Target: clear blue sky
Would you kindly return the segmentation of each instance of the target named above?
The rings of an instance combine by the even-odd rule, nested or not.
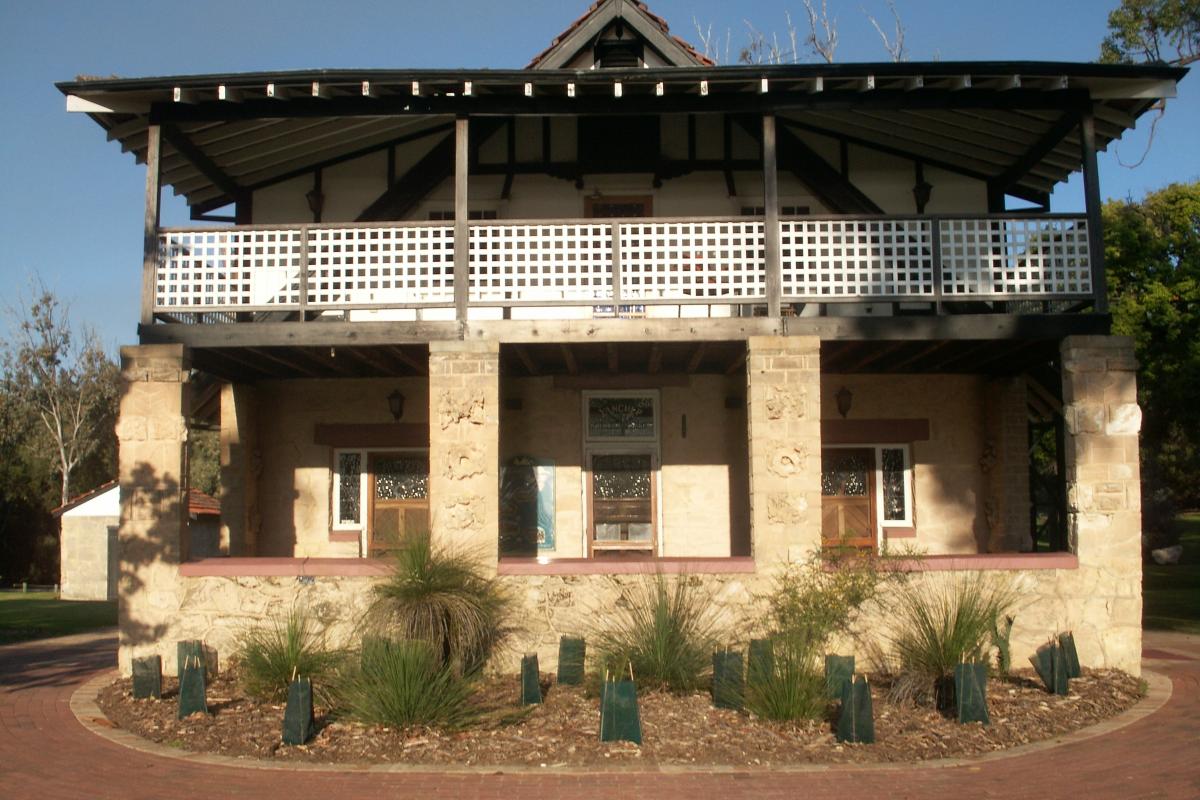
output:
[[[376,0],[273,0],[144,1],[0,0],[0,199],[0,290],[9,303],[35,271],[72,306],[74,320],[95,326],[108,346],[134,342],[139,300],[144,171],[84,115],[66,113],[64,99],[52,84],[82,74],[134,77],[193,73],[313,68],[520,67],[588,6],[589,0],[523,0],[519,2]],[[1086,61],[1095,59],[1114,0],[895,0],[907,29],[906,41],[910,60],[1016,59]],[[1200,178],[1200,76],[1187,77],[1158,130],[1153,148],[1141,168],[1121,168],[1112,151],[1100,157],[1101,183],[1105,197],[1139,196],[1166,183]],[[783,31],[785,10],[801,25],[804,5],[798,0],[733,4],[725,0],[650,0],[651,9],[668,20],[674,32],[698,44],[693,19],[717,32],[731,31],[734,52],[745,39],[746,19],[761,31]],[[828,0],[840,23],[839,61],[882,61],[888,56],[859,6],[864,6],[886,25],[891,19],[884,0]],[[1145,146],[1148,119],[1116,149],[1124,161],[1137,161]],[[1054,195],[1055,210],[1082,209],[1077,177]],[[167,193],[165,223],[185,221],[187,211]]]

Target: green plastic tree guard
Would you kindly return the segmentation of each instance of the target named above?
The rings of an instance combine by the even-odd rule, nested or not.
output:
[[[1081,670],[1076,647],[1072,632],[1066,632],[1059,635],[1058,640],[1059,645],[1062,650],[1066,666],[1067,677],[1072,679],[1081,677]]]
[[[314,717],[311,680],[307,678],[298,678],[289,685],[288,697],[283,721],[282,738],[283,743],[289,745],[304,745],[312,735],[314,727]]]
[[[770,639],[752,639],[749,646],[747,680],[750,684],[762,683],[770,679],[774,670],[773,646]]]
[[[178,718],[183,719],[194,713],[207,713],[206,692],[206,674],[203,659],[190,654],[185,660],[179,676],[179,697]]]
[[[713,653],[713,677],[712,692],[714,705],[718,708],[741,710],[744,705],[744,688],[745,684],[742,653],[734,651],[718,651]]]
[[[585,667],[586,644],[584,638],[574,638],[565,636],[560,638],[557,678],[557,683],[571,685],[578,685],[583,684]]]
[[[162,661],[160,656],[154,656],[134,659],[132,664],[133,680],[133,695],[135,699],[144,699],[148,698],[161,699],[162,693]]]
[[[642,741],[642,731],[640,723],[635,685],[632,680],[611,681],[606,679],[602,690],[601,703],[600,741],[630,741],[640,745]]]
[[[202,640],[185,640],[177,642],[177,668],[182,676],[182,665],[189,662],[191,658],[195,658],[199,661],[200,667],[204,672],[206,680],[208,676],[207,662],[207,658],[204,646]]]
[[[825,679],[827,695],[830,699],[836,699],[842,697],[842,689],[844,684],[852,681],[855,667],[855,661],[854,656],[825,655]]]
[[[872,702],[869,685],[863,676],[857,678],[845,681],[842,685],[841,708],[836,731],[836,737],[839,742],[860,743],[875,743]]]
[[[1068,695],[1069,687],[1067,665],[1060,644],[1055,640],[1044,645],[1036,651],[1030,660],[1048,692],[1060,695]]]
[[[537,654],[533,653],[523,656],[521,666],[521,703],[525,705],[542,703],[542,698],[539,681],[539,668]]]
[[[991,725],[987,706],[986,691],[988,671],[986,663],[978,662],[957,664],[954,671],[955,694],[957,709],[957,719],[959,723],[979,722],[985,725]]]

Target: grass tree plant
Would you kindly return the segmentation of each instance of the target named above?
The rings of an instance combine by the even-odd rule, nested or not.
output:
[[[327,687],[326,681],[333,676],[344,656],[342,651],[329,647],[310,610],[302,604],[291,605],[286,616],[264,620],[247,628],[238,639],[236,649],[240,680],[245,691],[252,697],[270,701],[281,701],[286,698],[289,684],[296,676],[310,678],[322,698]]]

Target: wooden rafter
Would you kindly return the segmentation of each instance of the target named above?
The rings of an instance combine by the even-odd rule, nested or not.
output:
[[[564,364],[569,374],[574,375],[578,373],[578,366],[577,361],[570,347],[564,344],[559,344],[559,349],[563,359]]]
[[[687,364],[687,372],[690,374],[695,373],[701,365],[706,354],[708,346],[706,342],[700,342],[694,350]]]
[[[513,351],[521,362],[528,374],[532,376],[538,375],[540,371],[539,366],[528,349],[523,345],[513,345]]]
[[[317,377],[320,373],[308,366],[300,360],[294,358],[290,358],[271,349],[259,348],[247,348],[247,352],[261,359],[282,365],[290,371],[297,372],[306,377]]]
[[[607,367],[610,373],[617,373],[619,370],[619,358],[618,345],[614,342],[610,342],[606,344]]]
[[[647,370],[650,374],[656,374],[661,370],[662,358],[662,348],[657,342],[651,345],[648,359]]]

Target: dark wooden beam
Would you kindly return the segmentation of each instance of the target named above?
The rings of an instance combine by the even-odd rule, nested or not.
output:
[[[514,178],[514,167],[516,162],[515,143],[515,117],[510,117],[506,123],[506,165],[507,169],[501,192],[501,200],[507,200],[511,199],[511,191]]]
[[[300,356],[309,359],[313,364],[344,377],[359,377],[353,365],[346,363],[349,359],[343,355],[342,361],[338,361],[337,346],[326,348],[322,347],[303,349],[296,351]]]
[[[607,366],[610,373],[617,373],[619,370],[619,358],[618,345],[613,342],[608,342],[606,346]]]
[[[831,165],[806,143],[786,127],[791,122],[785,120],[783,127],[777,130],[778,164],[792,172],[832,213],[855,214],[882,214],[883,210],[864,193],[851,183],[847,177]]]
[[[690,374],[695,373],[699,368],[702,363],[707,351],[707,342],[700,342],[694,350],[687,364],[686,371]]]
[[[1000,188],[1006,190],[1022,178],[1056,148],[1060,145],[1065,137],[1079,125],[1080,115],[1076,112],[1072,111],[1063,114],[1021,157],[995,179]]]
[[[742,369],[743,369],[748,357],[748,351],[744,347],[731,362],[729,366],[725,370],[725,375],[730,375]]]
[[[942,341],[936,341],[919,349],[914,353],[901,360],[890,362],[888,372],[898,372],[902,369],[931,355],[940,349],[946,346],[946,342]]]
[[[992,342],[977,342],[958,349],[957,352],[951,353],[936,361],[929,366],[927,371],[934,372],[947,368],[951,365],[968,359],[977,357],[979,353],[986,351],[992,346]]]
[[[414,371],[417,375],[423,375],[428,373],[428,359],[421,360],[412,356],[400,346],[394,346],[387,349],[391,355]]]
[[[162,128],[162,136],[174,149],[216,187],[232,198],[239,198],[245,190],[198,147],[175,125],[165,124]]]
[[[454,141],[452,136],[444,139],[393,183],[358,216],[357,221],[379,221],[393,219],[402,219],[435,188],[451,175],[453,170]]]
[[[869,348],[869,352],[853,361],[843,367],[839,366],[839,370],[850,373],[857,372],[879,361],[890,357],[904,345],[901,343],[892,343],[881,345],[875,345]]]
[[[574,354],[569,346],[564,344],[560,344],[559,349],[563,359],[566,368],[569,373],[573,375],[578,373],[578,365]]]
[[[729,164],[733,161],[732,138],[733,133],[732,128],[733,123],[731,115],[725,114],[723,118],[723,153],[725,165],[723,172],[729,197],[735,197],[737,193],[733,171]]]
[[[662,347],[656,342],[651,344],[647,366],[647,370],[649,374],[656,374],[661,370],[662,358]]]
[[[535,376],[540,373],[539,366],[525,346],[521,345],[514,345],[512,349],[530,376]]]
[[[291,371],[306,377],[317,377],[319,374],[301,361],[276,352],[272,349],[256,348],[247,348],[247,351],[256,357],[279,364]]]
[[[365,364],[376,372],[381,377],[389,377],[397,375],[398,371],[396,364],[381,356],[379,352],[371,348],[343,348],[343,351],[348,352],[351,357]]]

